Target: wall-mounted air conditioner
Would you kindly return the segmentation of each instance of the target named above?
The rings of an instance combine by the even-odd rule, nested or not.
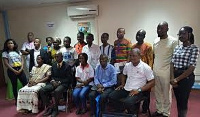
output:
[[[67,12],[69,17],[74,18],[85,18],[98,16],[98,5],[81,5],[79,6],[71,6],[67,7]]]

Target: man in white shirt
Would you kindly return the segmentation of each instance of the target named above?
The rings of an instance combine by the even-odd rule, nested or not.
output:
[[[157,116],[169,117],[170,115],[170,111],[172,99],[170,98],[172,98],[170,82],[170,64],[172,57],[174,49],[175,48],[177,44],[177,40],[167,34],[169,28],[168,27],[168,23],[166,22],[162,22],[157,26],[157,30],[158,38],[156,38],[153,44],[154,56],[154,62],[153,69],[155,77],[155,88],[156,106],[156,112],[152,115],[156,117]]]
[[[26,65],[26,69],[28,70],[29,69],[30,57],[30,50],[33,49],[34,49],[34,36],[33,32],[28,32],[27,37],[28,41],[27,39],[27,42],[24,42],[22,46],[21,51],[22,55],[25,55]]]
[[[93,44],[94,38],[93,34],[88,34],[86,38],[87,43],[88,44],[84,46],[82,52],[82,53],[86,53],[88,56],[88,63],[93,67],[91,68],[95,69],[97,64],[99,64],[99,58],[101,53],[100,50],[99,46],[95,44]]]
[[[123,109],[126,109],[129,113],[136,114],[137,108],[135,105],[137,101],[144,96],[145,91],[149,90],[152,86],[153,87],[155,82],[153,72],[151,69],[151,67],[142,61],[140,60],[141,56],[140,50],[137,48],[131,50],[129,55],[130,61],[128,64],[127,62],[123,70],[122,80],[121,85],[116,88],[109,96],[111,103],[114,102],[116,102],[112,104],[116,105],[114,107],[118,108],[123,107]]]

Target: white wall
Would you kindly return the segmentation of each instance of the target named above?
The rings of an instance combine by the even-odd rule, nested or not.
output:
[[[2,13],[0,13],[0,42],[1,40],[0,46],[0,50],[4,49],[3,48],[3,44],[5,44],[3,42],[5,41],[5,37],[4,26],[2,15]]]
[[[112,44],[116,38],[116,32],[117,28],[122,27],[126,29],[126,38],[131,39],[134,44],[135,42],[135,36],[136,32],[140,29],[146,29],[147,33],[145,41],[152,43],[157,36],[156,31],[157,24],[162,21],[167,21],[169,24],[169,34],[175,37],[177,37],[176,35],[181,26],[188,25],[192,26],[194,30],[194,34],[196,38],[195,43],[200,46],[200,40],[197,39],[200,38],[199,28],[200,24],[200,14],[197,12],[200,11],[200,6],[199,8],[200,0],[92,0],[89,2],[80,4],[99,4],[99,16],[93,19],[82,20],[85,21],[91,21],[92,27],[92,33],[94,33],[96,37],[95,43],[99,44],[98,39],[103,32],[107,32],[110,34],[110,38],[109,42]],[[26,39],[27,32],[31,31],[35,33],[36,37],[39,37],[43,39],[43,44],[45,41],[45,37],[50,36],[63,38],[64,36],[68,36],[72,37],[72,45],[76,44],[77,24],[78,20],[72,21],[67,15],[66,9],[68,5],[64,4],[62,5],[58,5],[42,7],[27,8],[10,10],[8,11],[8,15],[11,34],[11,37],[16,39],[20,46]],[[55,29],[48,29],[46,26],[46,22],[55,22]],[[199,64],[196,71],[200,71],[200,66]],[[200,75],[200,72],[196,73]],[[200,65],[200,59],[199,62]]]

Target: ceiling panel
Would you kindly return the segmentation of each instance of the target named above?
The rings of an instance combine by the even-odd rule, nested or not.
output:
[[[25,7],[32,6],[38,6],[52,4],[57,4],[71,2],[78,2],[89,1],[87,0],[0,0],[0,10],[3,10],[15,8]]]

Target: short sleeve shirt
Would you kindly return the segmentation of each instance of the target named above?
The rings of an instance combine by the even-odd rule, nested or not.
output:
[[[13,67],[19,67],[23,64],[20,63],[22,62],[21,55],[18,53],[14,51],[10,51],[12,52],[7,53],[9,52],[3,52],[2,55],[3,58],[7,58],[9,63],[9,65],[11,65]]]
[[[147,64],[140,60],[140,62],[137,66],[133,66],[132,62],[126,63],[125,68],[124,66],[123,74],[126,75],[127,75],[127,79],[125,84],[124,89],[128,91],[134,90],[138,90],[136,89],[143,87],[147,82],[148,81],[152,80],[153,79],[154,79],[153,71],[152,71],[150,66],[147,65]]]

